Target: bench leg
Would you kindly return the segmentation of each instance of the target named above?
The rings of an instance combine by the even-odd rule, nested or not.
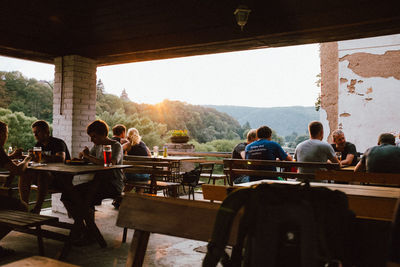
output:
[[[127,238],[127,233],[128,229],[125,227],[124,226],[123,232],[122,243],[125,243]]]
[[[41,228],[42,227],[38,226],[36,227],[37,233],[38,247],[39,251],[39,255],[44,256],[44,248],[42,235]]]
[[[133,236],[131,245],[126,264],[127,267],[141,267],[143,264],[144,258],[148,243],[150,232],[141,231],[139,230],[135,230]]]

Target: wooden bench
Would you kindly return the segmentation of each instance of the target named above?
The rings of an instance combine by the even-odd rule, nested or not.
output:
[[[327,180],[339,182],[356,183],[361,183],[375,185],[383,185],[400,186],[400,174],[392,173],[374,173],[360,172],[337,170],[331,170],[327,171],[317,171],[315,174],[315,180]]]
[[[251,160],[229,159],[224,159],[224,172],[227,176],[229,185],[233,185],[233,179],[241,175],[261,177],[270,178],[282,177],[283,178],[295,178],[303,180],[308,179],[312,180],[316,178],[314,173],[302,173],[282,171],[282,172],[266,170],[261,170],[261,168],[266,167],[278,167],[282,169],[301,168],[306,168],[319,169],[321,168],[329,170],[340,170],[340,164],[323,163],[309,162],[295,162],[287,161],[265,160]]]
[[[44,256],[43,238],[48,238],[65,242],[64,243],[64,246],[60,256],[60,258],[64,258],[68,252],[70,247],[69,236],[40,228],[45,225],[67,229],[71,229],[73,226],[68,224],[59,222],[58,217],[46,216],[22,211],[10,210],[0,210],[0,224],[1,226],[10,228],[12,230],[37,236],[39,254]]]
[[[13,194],[13,191],[16,191],[16,188],[12,188],[11,186],[12,182],[15,178],[15,176],[11,174],[7,171],[3,172],[0,172],[0,195],[6,196],[10,196],[10,198]]]
[[[117,222],[117,226],[135,229],[127,259],[126,266],[132,266],[137,267],[142,266],[151,232],[154,233],[167,235],[207,242],[210,238],[213,230],[215,218],[220,205],[215,203],[182,199],[166,198],[129,193],[125,195],[119,211]],[[382,264],[386,258],[386,250],[390,229],[390,222],[386,221],[361,218],[357,218],[355,232],[355,241],[358,249],[357,254],[357,266],[383,266]],[[234,245],[240,216],[240,214],[234,221],[228,245]],[[205,185],[202,187],[223,187],[224,186]]]
[[[63,262],[53,259],[41,256],[34,256],[20,260],[4,265],[2,266],[5,267],[21,267],[23,266],[28,267],[32,266],[49,267],[76,267],[79,265],[75,265]]]
[[[219,208],[219,204],[212,203],[201,201],[196,201],[183,199],[167,198],[130,193],[125,195],[120,207],[117,222],[117,226],[135,229],[127,261],[126,266],[142,266],[149,238],[151,233],[156,233],[197,240],[202,241],[208,241],[211,236],[216,215]],[[228,244],[234,245],[236,234],[238,226],[238,219],[233,226],[233,231]]]
[[[396,204],[400,195],[400,188],[382,187],[355,185],[338,184],[316,183],[309,183],[313,186],[317,186],[326,187],[330,189],[343,191],[347,195],[350,209],[354,211],[357,217],[378,220],[391,221],[396,208]],[[203,196],[205,200],[216,201],[223,201],[227,194],[227,192],[237,188],[244,187],[240,185],[230,187],[205,184],[202,186]],[[275,183],[298,184],[298,182],[265,180],[261,182]],[[247,183],[242,185],[248,185],[262,183],[258,180],[257,182]]]

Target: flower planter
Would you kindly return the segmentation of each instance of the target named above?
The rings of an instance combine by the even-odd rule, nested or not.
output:
[[[189,140],[189,136],[172,136],[171,139],[170,139],[172,143],[187,143]]]

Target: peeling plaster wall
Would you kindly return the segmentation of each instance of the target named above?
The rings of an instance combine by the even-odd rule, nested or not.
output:
[[[331,132],[337,128],[338,124],[338,70],[338,44],[335,42],[328,43],[324,43],[320,45],[321,69],[321,99],[320,120],[324,127],[324,136],[325,140],[331,141]]]
[[[338,42],[338,65],[339,71],[338,80],[338,109],[337,113],[338,119],[338,128],[342,128],[348,141],[355,143],[359,152],[363,152],[369,147],[376,145],[379,134],[384,132],[399,133],[400,127],[400,35],[390,35],[381,37],[369,38],[347,41],[342,41]],[[327,117],[330,125],[330,117],[335,117],[328,112]],[[323,62],[321,53],[321,64]]]

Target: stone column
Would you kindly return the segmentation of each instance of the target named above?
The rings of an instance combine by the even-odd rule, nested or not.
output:
[[[94,60],[76,55],[68,55],[70,56],[59,57],[55,59],[55,76],[53,98],[53,136],[63,139],[66,143],[70,151],[72,157],[76,157],[79,152],[83,150],[84,146],[90,146],[90,140],[86,132],[87,125],[95,119],[96,109],[96,64]]]

